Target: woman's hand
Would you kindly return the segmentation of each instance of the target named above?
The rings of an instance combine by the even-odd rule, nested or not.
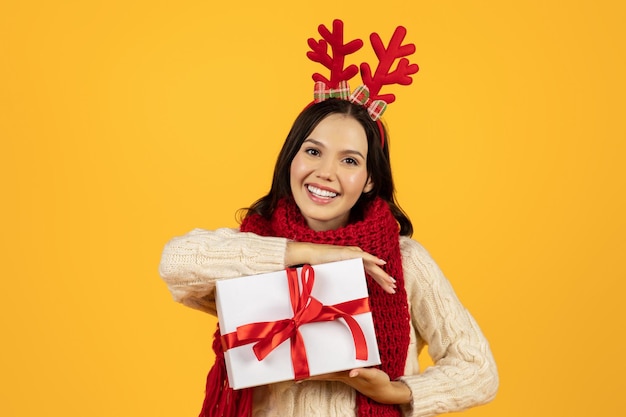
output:
[[[308,380],[340,381],[350,386],[362,394],[380,403],[387,404],[406,404],[412,402],[412,395],[410,390],[407,385],[399,381],[390,381],[389,376],[382,370],[375,368],[359,368],[353,370],[320,375],[308,378]]]
[[[290,265],[309,264],[313,265],[357,258],[362,258],[364,266],[365,272],[373,278],[385,291],[391,294],[395,293],[396,284],[395,279],[387,274],[382,268],[387,262],[379,258],[366,252],[355,246],[345,246],[318,244],[301,242],[288,242],[285,256],[285,264]]]

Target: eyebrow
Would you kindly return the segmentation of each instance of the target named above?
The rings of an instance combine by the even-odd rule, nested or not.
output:
[[[365,160],[366,159],[364,155],[360,152],[356,150],[345,149],[347,150],[342,151],[343,153],[348,154],[357,155],[364,159]],[[303,143],[310,142],[320,147],[325,148],[324,144],[312,138],[306,138]]]

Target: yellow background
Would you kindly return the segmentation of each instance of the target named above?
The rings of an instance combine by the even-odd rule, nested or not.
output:
[[[275,157],[295,115],[312,97],[311,73],[323,69],[305,59],[306,38],[317,35],[316,26],[342,17],[348,37],[366,37],[375,30],[387,40],[396,24],[404,24],[418,51],[412,59],[422,67],[411,87],[396,89],[398,99],[384,116],[391,130],[392,156],[401,205],[412,215],[417,239],[429,249],[489,338],[500,369],[501,387],[496,401],[465,413],[469,416],[613,416],[623,414],[625,364],[623,346],[626,232],[626,168],[624,3],[620,1],[355,1],[277,2],[143,1],[4,1],[0,7],[0,176],[2,182],[0,416],[195,416],[199,412],[206,372],[211,365],[210,338],[215,322],[207,316],[174,303],[157,273],[161,249],[168,239],[196,227],[236,226],[234,212],[267,191]]]

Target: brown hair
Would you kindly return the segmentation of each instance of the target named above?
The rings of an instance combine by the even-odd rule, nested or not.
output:
[[[351,211],[351,222],[361,218],[365,205],[377,197],[381,198],[387,202],[393,214],[400,226],[400,235],[412,236],[413,228],[411,221],[396,201],[395,192],[389,156],[389,138],[383,125],[381,130],[378,124],[371,119],[365,107],[340,99],[329,99],[309,106],[302,111],[296,119],[285,141],[276,161],[271,188],[268,194],[258,200],[250,207],[243,211],[245,217],[252,213],[256,213],[266,218],[270,218],[280,199],[291,195],[290,176],[290,169],[291,163],[304,141],[321,121],[330,114],[344,114],[352,117],[362,125],[366,133],[368,143],[367,164],[367,171],[373,183],[373,187],[368,193],[363,193]],[[381,134],[385,136],[383,142]]]

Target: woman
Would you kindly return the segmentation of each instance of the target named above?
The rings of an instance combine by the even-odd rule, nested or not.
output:
[[[221,229],[214,231],[196,230],[170,241],[164,249],[160,270],[176,301],[215,315],[214,289],[216,280],[280,270],[290,265],[323,263],[362,257],[368,281],[371,308],[382,362],[381,367],[361,369],[314,377],[300,383],[284,382],[254,388],[251,408],[253,416],[426,416],[461,410],[490,401],[498,389],[498,374],[488,343],[473,318],[459,301],[449,283],[425,249],[411,237],[412,225],[395,200],[387,137],[384,129],[372,119],[364,106],[346,100],[331,98],[308,107],[297,118],[278,156],[270,192],[247,210],[239,230]],[[420,373],[417,354],[426,345],[435,365]],[[215,404],[208,400],[202,414],[209,415]],[[215,363],[222,360],[219,352]]]

